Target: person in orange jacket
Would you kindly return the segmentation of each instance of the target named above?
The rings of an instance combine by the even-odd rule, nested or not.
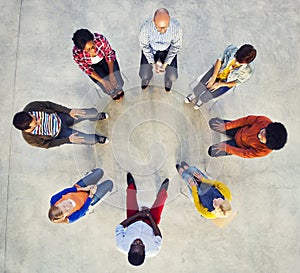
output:
[[[282,149],[287,141],[287,131],[283,124],[276,122],[272,122],[268,117],[262,116],[257,116],[249,115],[251,116],[244,117],[231,121],[218,118],[213,118],[208,122],[211,129],[224,134],[231,138],[230,140],[217,143],[209,147],[208,154],[213,157],[232,155],[239,156],[245,158],[253,158],[266,156],[273,150],[277,150]]]

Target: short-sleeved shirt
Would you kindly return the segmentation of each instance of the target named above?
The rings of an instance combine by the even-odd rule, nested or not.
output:
[[[116,242],[118,250],[125,254],[128,254],[131,245],[135,239],[141,239],[145,247],[145,257],[152,257],[157,255],[160,250],[162,243],[162,237],[154,235],[153,230],[148,224],[142,221],[137,221],[127,227],[126,230],[120,223],[116,228],[115,236],[116,238]]]

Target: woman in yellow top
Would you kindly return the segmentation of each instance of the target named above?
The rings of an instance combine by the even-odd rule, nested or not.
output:
[[[195,206],[199,213],[204,217],[208,219],[212,219],[222,217],[222,218],[230,216],[231,211],[231,205],[229,201],[231,201],[231,195],[230,191],[226,185],[221,182],[213,180],[208,179],[203,173],[194,166],[189,166],[186,162],[182,161],[181,165],[177,164],[176,168],[178,172],[186,182],[189,189],[192,195]]]

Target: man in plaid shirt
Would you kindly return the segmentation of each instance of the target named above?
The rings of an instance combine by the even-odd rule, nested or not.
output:
[[[123,98],[124,94],[122,89],[124,82],[121,76],[119,65],[116,58],[115,51],[111,47],[107,39],[103,35],[96,33],[92,34],[88,29],[80,29],[75,32],[72,39],[74,43],[73,52],[73,56],[74,60],[79,66],[95,83],[99,85],[106,94],[111,96],[113,100],[119,100]]]

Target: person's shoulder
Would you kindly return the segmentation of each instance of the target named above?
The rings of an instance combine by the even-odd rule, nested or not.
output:
[[[225,49],[225,51],[237,51],[238,49],[239,48],[235,45],[233,44],[228,45]]]
[[[27,112],[32,111],[34,111],[37,106],[40,102],[38,101],[31,101],[33,102],[29,102],[24,108],[23,111]]]
[[[180,27],[180,24],[177,20],[177,19],[171,17],[170,20],[170,24],[171,24],[177,27]]]
[[[151,25],[153,22],[152,18],[149,18],[144,21],[143,22],[141,25],[141,29],[147,29],[151,28]]]
[[[96,33],[95,31],[94,35],[94,39],[102,39],[106,37],[102,34],[98,33]]]
[[[72,51],[73,55],[78,55],[82,53],[82,50],[78,48],[78,47],[74,45]]]
[[[265,122],[272,123],[271,119],[265,116],[257,116],[257,120],[260,121]]]

